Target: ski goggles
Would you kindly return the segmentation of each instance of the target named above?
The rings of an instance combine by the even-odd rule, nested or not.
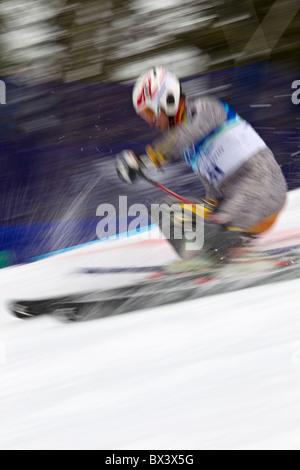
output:
[[[155,122],[158,117],[159,119],[160,114],[160,110],[159,110],[156,112],[152,109],[148,107],[147,107],[138,112],[140,113],[139,114],[145,121],[153,123]]]

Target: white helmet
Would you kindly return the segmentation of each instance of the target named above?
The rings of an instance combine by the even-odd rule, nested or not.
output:
[[[181,93],[181,89],[179,81],[175,75],[163,67],[159,66],[160,67],[153,67],[138,78],[133,89],[133,105],[137,113],[139,114],[147,108],[153,111],[156,118],[159,117],[162,108],[168,116],[171,117],[175,116],[179,107]]]

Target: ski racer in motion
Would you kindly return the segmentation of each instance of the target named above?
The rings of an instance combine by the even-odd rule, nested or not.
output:
[[[130,150],[124,150],[117,157],[116,162],[117,172],[121,179],[128,183],[132,183],[138,175],[142,175],[145,170],[154,166],[158,169],[177,158],[183,158],[193,171],[198,175],[206,190],[206,198],[193,201],[193,215],[203,219],[204,227],[204,246],[195,255],[203,259],[217,256],[219,260],[228,257],[228,253],[234,253],[233,248],[269,229],[274,223],[285,203],[287,191],[285,178],[271,150],[248,122],[243,119],[226,103],[214,97],[187,98],[182,92],[180,82],[174,74],[163,67],[153,67],[138,78],[133,89],[133,104],[136,111],[150,126],[155,128],[163,134],[145,149],[145,155],[137,156]],[[191,257],[185,250],[185,238],[179,241],[171,238],[170,242],[182,258]],[[172,219],[174,224],[182,223],[182,216],[174,214]],[[164,227],[161,221],[156,221],[164,233]],[[175,202],[168,200],[168,206]]]
[[[124,150],[116,159],[117,172],[125,182],[132,183],[138,175],[151,181],[148,169],[154,168],[158,170],[173,159],[182,156],[190,167],[200,178],[206,189],[206,198],[188,204],[190,212],[181,211],[180,197],[175,201],[180,210],[174,211],[174,200],[162,205],[169,217],[154,219],[165,235],[171,227],[164,225],[165,221],[174,227],[185,228],[185,218],[189,215],[197,227],[199,217],[204,228],[204,244],[190,251],[186,247],[190,238],[185,231],[183,237],[176,238],[173,233],[167,238],[180,256],[180,260],[165,265],[144,267],[150,268],[151,276],[128,284],[106,289],[98,289],[84,293],[44,299],[14,300],[9,307],[12,313],[19,318],[26,319],[47,314],[65,322],[88,321],[183,301],[300,277],[299,251],[295,245],[259,250],[249,250],[247,241],[269,229],[274,223],[286,200],[287,190],[285,179],[271,151],[251,126],[234,112],[226,103],[211,97],[188,99],[182,94],[179,81],[172,73],[161,67],[154,67],[138,79],[133,90],[133,103],[137,113],[163,134],[154,143],[146,147],[145,155],[137,156],[130,150]]]

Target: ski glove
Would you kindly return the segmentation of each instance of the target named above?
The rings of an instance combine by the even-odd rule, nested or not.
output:
[[[137,176],[143,176],[147,170],[151,170],[154,166],[151,160],[148,155],[143,155],[139,157],[136,156],[133,151],[129,150],[123,150],[116,158],[116,170],[118,175],[121,180],[131,185],[135,180]]]
[[[124,150],[119,154],[117,155],[116,160],[116,170],[118,175],[121,180],[129,184],[133,182],[140,171],[140,163],[133,151],[129,150]]]

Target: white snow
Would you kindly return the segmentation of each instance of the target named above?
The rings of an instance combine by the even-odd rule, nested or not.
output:
[[[156,264],[172,259],[174,255],[165,241],[142,240],[147,236],[143,234],[124,240],[99,242],[28,265],[0,270],[1,299],[0,312],[0,449],[183,449],[300,449],[300,306],[299,279],[201,299],[80,324],[63,324],[49,317],[27,321],[18,320],[9,314],[6,303],[12,299],[49,296],[113,285],[140,278],[140,274],[105,275],[83,275],[76,271],[81,267]],[[283,238],[288,236],[291,244],[300,240],[300,190],[289,193],[289,201],[278,223],[260,242],[261,246],[284,243]]]

